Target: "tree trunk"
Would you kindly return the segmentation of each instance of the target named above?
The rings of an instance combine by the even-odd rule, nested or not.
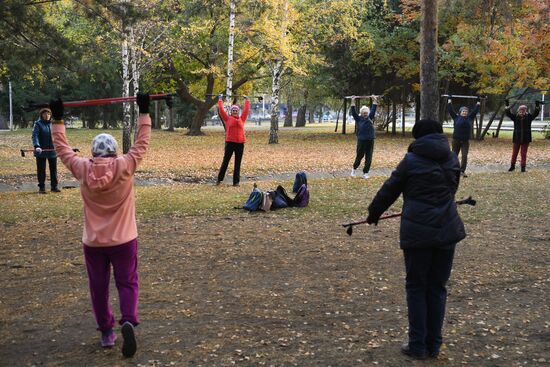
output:
[[[192,120],[191,125],[187,133],[187,135],[194,136],[200,136],[205,134],[201,131],[201,127],[208,112],[211,106],[205,103],[204,103],[197,107],[198,108],[195,115]]]
[[[155,129],[159,129],[160,127],[160,106],[158,101],[154,101],[154,113],[153,128]]]
[[[421,95],[420,115],[421,119],[425,119],[438,120],[439,100],[437,66],[437,56],[436,52],[437,42],[437,0],[422,0],[422,4],[421,9],[422,13],[421,30],[420,55],[420,64],[421,68],[420,73]]]
[[[122,63],[122,72],[123,84],[122,97],[129,97],[130,76],[129,71],[129,57],[128,42],[129,28],[125,19],[123,19],[122,50],[121,49]],[[131,116],[130,109],[131,107],[129,102],[125,102],[123,105],[123,153],[126,154],[129,150],[131,146]]]
[[[235,16],[235,10],[236,6],[235,1],[237,0],[230,0],[229,30],[228,51],[227,75],[226,92],[226,103],[227,105],[231,104],[232,87],[233,75],[233,56],[234,38]]]
[[[165,110],[167,126],[167,131],[171,131],[171,132],[175,131],[175,123],[174,119],[173,108],[166,107]]]
[[[130,32],[129,45],[131,62],[132,70],[132,83],[133,91],[132,95],[136,95],[139,90],[139,86],[140,74],[138,68],[138,56],[136,51],[134,31],[134,27],[130,27]],[[136,127],[137,125],[137,118],[139,115],[139,109],[136,102],[132,103],[133,117],[131,120],[131,131],[134,131],[134,142],[137,138],[138,130]]]
[[[269,138],[268,144],[278,144],[278,131],[279,121],[280,105],[279,101],[280,91],[280,82],[282,73],[283,63],[282,57],[275,62],[272,72],[273,72],[272,81],[272,87],[271,110],[271,122]]]
[[[293,112],[293,107],[290,100],[290,97],[288,97],[287,102],[287,112],[285,116],[284,127],[292,127],[293,125],[293,116],[292,118]]]
[[[477,128],[476,137],[477,140],[482,140],[483,138],[482,134],[484,115],[485,104],[485,100],[484,98],[481,102],[479,115],[480,115],[479,119],[479,123]]]
[[[306,107],[307,106],[304,105],[300,106],[297,113],[297,117],[295,126],[298,127],[304,127],[306,122]]]
[[[308,92],[306,88],[303,93],[303,102],[301,106],[300,106],[298,110],[296,123],[295,127],[304,127],[306,123],[306,116],[307,102]]]
[[[396,128],[397,108],[396,103],[397,102],[393,101],[392,106],[392,135],[396,135]]]
[[[313,108],[310,108],[308,111],[308,123],[310,124],[314,123],[314,113]]]

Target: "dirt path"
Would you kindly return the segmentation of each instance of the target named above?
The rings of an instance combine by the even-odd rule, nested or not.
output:
[[[399,355],[398,348],[406,338],[407,319],[404,292],[404,275],[402,255],[397,243],[398,226],[388,220],[377,227],[358,227],[351,238],[334,221],[318,217],[290,217],[273,212],[254,215],[240,213],[225,217],[167,217],[140,222],[140,274],[141,278],[139,348],[137,355],[130,361],[122,359],[119,348],[101,351],[91,311],[81,248],[77,244],[82,225],[76,221],[41,221],[25,232],[14,225],[0,224],[0,280],[2,297],[0,303],[0,359],[5,366],[318,366],[421,366],[540,366],[549,364],[550,324],[550,231],[547,224],[550,216],[530,218],[512,212],[506,221],[483,221],[466,227],[470,236],[458,246],[451,282],[445,331],[445,345],[439,360],[417,363]],[[41,226],[57,226],[62,229],[55,238],[42,238]],[[112,288],[112,303],[116,306],[117,292]]]

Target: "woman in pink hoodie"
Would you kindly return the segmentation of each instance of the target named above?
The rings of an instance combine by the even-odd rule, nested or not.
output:
[[[101,134],[95,137],[92,143],[92,159],[78,157],[71,149],[66,137],[63,119],[63,102],[59,100],[50,102],[53,118],[52,135],[57,155],[80,183],[81,194],[84,205],[84,227],[82,239],[94,315],[101,335],[101,346],[106,347],[113,347],[117,338],[113,328],[115,323],[109,300],[109,288],[111,265],[119,295],[121,318],[119,322],[123,339],[122,353],[126,357],[132,357],[138,349],[133,328],[139,324],[137,308],[139,291],[137,267],[137,228],[135,216],[135,201],[133,183],[134,174],[147,149],[151,133],[151,120],[149,116],[149,94],[137,94],[137,103],[139,107],[138,134],[136,141],[127,154],[117,157],[118,149],[116,140],[110,134]]]

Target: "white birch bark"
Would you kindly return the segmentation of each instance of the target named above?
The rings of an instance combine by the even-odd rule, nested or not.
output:
[[[122,97],[128,97],[130,92],[129,48],[128,47],[129,29],[126,23],[126,20],[122,19],[123,27],[121,54],[122,60],[122,76],[123,82]],[[130,111],[131,107],[130,103],[126,102],[123,105],[123,152],[124,154],[128,152],[131,146],[131,115]]]
[[[276,59],[272,71],[272,87],[271,110],[271,122],[269,140],[269,144],[278,144],[278,131],[280,107],[280,83],[284,65],[283,54],[282,54],[285,43],[287,29],[288,11],[288,0],[283,0],[283,8],[281,22],[281,43],[280,41],[281,52],[280,56]]]
[[[133,27],[130,27],[130,31],[129,44],[131,65],[132,79],[133,95],[136,95],[139,90],[140,71],[138,67],[139,63],[139,53],[136,48],[135,36]],[[137,137],[138,132],[136,127],[137,125],[137,120],[139,113],[137,102],[134,102],[133,105],[134,117],[131,122],[131,131],[134,130],[134,142]]]
[[[230,105],[231,103],[232,86],[233,74],[233,56],[234,38],[235,16],[236,4],[236,0],[230,0],[229,30],[228,53],[227,75],[226,94],[226,105]]]

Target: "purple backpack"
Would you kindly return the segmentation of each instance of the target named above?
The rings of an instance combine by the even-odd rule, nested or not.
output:
[[[306,184],[302,184],[298,190],[293,200],[294,204],[293,206],[298,207],[306,207],[309,203],[309,192],[308,188]]]

